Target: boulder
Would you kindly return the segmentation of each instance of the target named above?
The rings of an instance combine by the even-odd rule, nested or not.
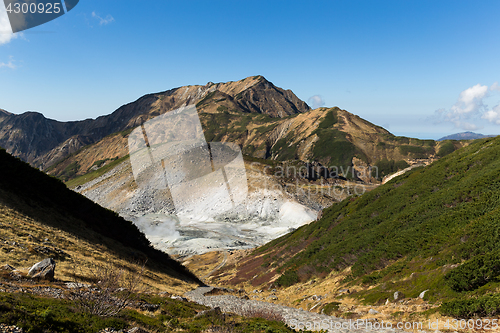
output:
[[[373,309],[370,309],[368,312],[369,314],[374,315],[379,313],[379,312]]]
[[[196,314],[194,318],[198,318],[205,315],[212,316],[221,317],[223,314],[220,308],[221,307],[215,307],[215,308],[207,310],[202,311]]]
[[[394,300],[399,300],[405,298],[405,295],[402,293],[398,291],[396,291],[393,296],[394,298]]]
[[[56,264],[54,260],[51,258],[47,258],[33,265],[30,269],[28,273],[28,276],[35,278],[49,280],[53,280],[54,278]]]
[[[423,299],[425,297],[425,293],[430,290],[425,290],[419,294],[419,298]]]

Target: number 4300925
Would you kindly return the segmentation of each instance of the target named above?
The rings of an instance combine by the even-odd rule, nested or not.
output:
[[[25,14],[29,13],[33,14],[37,13],[42,14],[42,13],[49,14],[53,14],[51,13],[57,14],[61,12],[61,3],[29,3],[31,4],[25,3],[9,3],[5,10],[9,13],[13,13],[17,14],[21,13]]]

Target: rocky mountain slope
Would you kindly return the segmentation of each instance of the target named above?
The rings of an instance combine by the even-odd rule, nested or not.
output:
[[[75,266],[83,270],[86,263],[107,262],[119,265],[133,266],[134,261],[138,263],[147,261],[151,284],[158,285],[162,282],[154,277],[159,275],[168,281],[177,285],[196,284],[200,281],[185,268],[166,254],[153,248],[150,243],[134,224],[119,217],[113,212],[103,208],[79,194],[68,189],[64,184],[10,155],[4,150],[0,150],[0,222],[2,226],[0,234],[3,243],[2,262],[17,267],[21,267],[43,256],[54,257],[58,262],[58,278],[71,278],[71,274],[75,274]],[[168,283],[162,288],[169,288]]]
[[[292,292],[298,282],[302,286],[331,280],[335,289],[351,289],[350,297],[371,304],[382,304],[397,291],[411,298],[421,297],[432,302],[443,302],[439,310],[443,314],[462,317],[493,315],[500,310],[500,299],[496,293],[500,284],[498,222],[499,208],[500,137],[479,140],[425,167],[416,168],[359,197],[351,197],[324,210],[322,218],[257,249],[250,255],[224,268],[216,278],[222,283],[239,285],[248,281],[255,287],[280,287]]]
[[[339,108],[322,108],[280,118],[274,118],[258,113],[247,113],[229,108],[226,103],[227,99],[222,100],[216,94],[206,97],[196,104],[207,142],[217,141],[238,143],[244,155],[255,158],[279,161],[297,161],[301,163],[316,163],[336,169],[345,177],[354,178],[360,177],[365,182],[380,180],[387,174],[415,163],[424,161],[430,162],[467,144],[461,141],[447,141],[439,142],[394,136],[384,129]],[[67,180],[87,173],[128,154],[128,136],[131,130],[110,134],[98,142],[81,149],[45,170],[50,174]],[[378,172],[374,180],[367,169],[376,165]],[[356,167],[359,172],[352,173]]]
[[[112,114],[82,121],[60,122],[46,118],[39,113],[31,112],[15,115],[3,110],[0,114],[0,145],[12,154],[56,176],[67,179],[84,174],[114,159],[127,155],[126,140],[131,130],[149,119],[183,106],[195,104],[198,110],[207,141],[235,142],[241,146],[244,154],[260,159],[314,161],[339,167],[376,165],[379,161],[399,161],[415,159],[427,159],[444,155],[440,151],[443,144],[432,141],[397,137],[380,127],[374,125],[344,110],[323,108],[312,110],[289,90],[284,90],[274,85],[260,75],[233,82],[180,87],[160,93],[146,95],[133,102],[119,108]],[[455,141],[454,149],[463,145]]]
[[[111,114],[93,119],[89,119],[81,121],[61,122],[45,118],[42,114],[35,112],[26,112],[18,116],[2,110],[0,114],[0,145],[13,155],[19,157],[35,166],[45,169],[84,146],[98,141],[110,134],[136,127],[148,119],[183,106],[195,103],[208,96],[219,96],[226,99],[232,109],[247,113],[260,113],[273,117],[281,117],[310,110],[307,104],[299,99],[289,90],[284,90],[274,85],[261,76],[254,76],[239,81],[215,84],[210,82],[203,86],[198,85],[181,87],[159,93],[146,95],[133,102],[121,107]]]

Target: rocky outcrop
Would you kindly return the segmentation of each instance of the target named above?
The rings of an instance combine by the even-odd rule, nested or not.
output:
[[[273,117],[282,117],[297,113],[301,113],[310,110],[309,106],[303,101],[298,98],[291,90],[284,90],[276,86],[261,76],[258,79],[258,83],[240,93],[240,95],[235,97],[238,103],[251,112],[265,113]]]
[[[51,258],[47,258],[37,263],[31,267],[28,273],[28,276],[35,278],[47,280],[53,280],[54,278],[56,264],[54,260]]]

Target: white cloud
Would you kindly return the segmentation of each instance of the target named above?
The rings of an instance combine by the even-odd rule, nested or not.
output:
[[[500,125],[500,104],[496,106],[491,110],[487,111],[482,117],[484,119],[488,120],[488,121],[497,125]]]
[[[18,34],[14,34],[12,31],[6,10],[4,5],[0,3],[0,45],[5,44],[11,41],[12,39],[17,38]]]
[[[321,107],[325,105],[325,103],[323,99],[320,95],[314,95],[309,98],[307,103],[310,106],[314,109]]]
[[[97,19],[98,20],[100,25],[106,25],[115,21],[115,20],[112,16],[108,14],[105,18],[103,18],[97,14],[96,14],[94,10],[92,13],[92,17]]]
[[[495,82],[490,88],[491,91],[499,91],[500,93],[500,85],[497,83],[499,82]]]
[[[477,130],[482,128],[482,126],[475,124],[477,120],[484,119],[496,124],[500,125],[500,106],[498,105],[494,108],[490,110],[485,103],[485,100],[493,95],[497,95],[500,91],[500,87],[497,82],[496,82],[489,87],[485,85],[477,84],[461,92],[457,101],[449,110],[443,108],[436,110],[434,116],[430,118],[437,124],[444,123],[451,123],[457,128],[469,131]]]
[[[461,92],[458,101],[452,106],[451,111],[457,114],[477,112],[483,107],[483,100],[487,95],[489,90],[487,86],[478,84]]]
[[[17,67],[14,63],[13,57],[11,56],[10,55],[9,60],[7,63],[3,62],[0,62],[0,68],[6,67],[11,69],[15,69]]]

